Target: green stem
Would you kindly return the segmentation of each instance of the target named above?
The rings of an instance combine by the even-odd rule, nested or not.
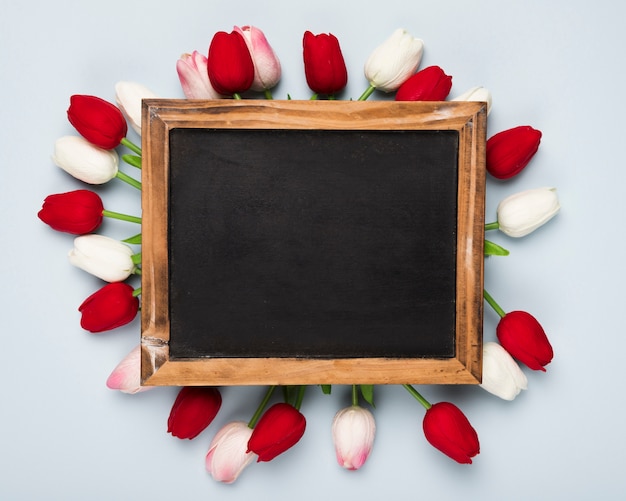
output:
[[[310,97],[310,100],[316,100],[318,99],[318,95],[319,94],[315,93]]]
[[[499,228],[499,224],[497,221],[491,223],[485,224],[485,231],[494,230],[500,229]]]
[[[238,93],[234,93],[233,96],[233,98],[237,100],[241,100],[242,99],[240,94]]]
[[[135,267],[135,268],[132,273],[136,275],[140,276],[142,275],[142,271],[141,268]]]
[[[139,155],[141,155],[142,151],[140,147],[136,145],[126,138],[121,139],[121,144],[125,146],[134,152]]]
[[[501,318],[505,316],[506,312],[501,308],[489,293],[485,290],[483,290],[483,295],[488,304],[496,311]]]
[[[136,264],[140,264],[142,259],[142,255],[141,252],[140,252],[133,254],[131,257],[133,263]]]
[[[142,189],[142,187],[141,182],[140,182],[124,173],[118,170],[116,177],[121,180],[140,190]]]
[[[329,95],[327,96],[328,100],[336,100],[336,98],[334,94],[333,95]]]
[[[101,212],[103,216],[111,218],[139,224],[143,223],[140,217],[123,214],[111,211],[105,209]]]
[[[303,401],[305,391],[306,391],[307,386],[305,385],[300,385],[298,391],[298,393],[294,407],[299,411]]]
[[[265,89],[264,94],[265,98],[268,100],[273,100],[273,96],[270,89]]]
[[[269,386],[263,399],[256,411],[249,422],[248,427],[252,429],[255,427],[271,397],[275,387],[274,385]]]
[[[412,386],[407,384],[403,384],[404,388],[419,402],[424,406],[426,410],[430,409],[432,405]]]
[[[142,288],[140,287],[136,289],[135,289],[132,294],[133,297],[137,297],[142,294]]]
[[[374,86],[370,84],[369,86],[358,99],[358,101],[363,101],[368,99],[375,90],[375,88]]]
[[[358,395],[358,389],[357,385],[352,385],[352,405],[354,406],[358,406],[359,402]]]

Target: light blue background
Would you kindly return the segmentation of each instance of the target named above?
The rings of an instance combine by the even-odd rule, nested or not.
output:
[[[624,131],[624,91],[625,7],[617,1],[399,1],[371,2],[129,1],[85,2],[74,0],[4,2],[0,17],[1,129],[0,139],[1,309],[0,499],[92,500],[129,499],[303,499],[619,499],[625,491],[623,366],[626,338],[623,320]],[[262,394],[262,388],[225,388],[224,405],[215,422],[194,441],[181,441],[166,434],[166,420],[177,390],[167,387],[132,396],[108,390],[103,383],[117,363],[138,341],[139,323],[95,336],[80,330],[77,306],[101,284],[66,261],[73,237],[52,231],[35,217],[46,195],[82,187],[49,160],[55,139],[74,132],[65,117],[71,93],[93,94],[112,101],[117,80],[140,81],[162,97],[183,97],[174,67],[179,55],[196,49],[205,53],[214,31],[231,30],[234,25],[253,24],[263,29],[281,59],[284,73],[275,97],[308,98],[301,61],[302,32],[333,32],[340,40],[349,71],[349,86],[343,97],[358,97],[366,86],[361,67],[372,50],[400,26],[426,41],[422,67],[437,64],[454,77],[451,98],[476,84],[490,88],[494,102],[488,134],[527,123],[543,131],[541,148],[529,167],[511,182],[488,181],[487,219],[494,219],[497,202],[511,193],[541,186],[557,186],[563,209],[559,216],[534,234],[516,241],[495,233],[490,237],[511,250],[509,258],[490,258],[486,265],[486,286],[506,310],[523,309],[532,312],[545,327],[556,352],[546,374],[527,371],[530,389],[513,402],[504,402],[475,387],[421,387],[430,401],[451,400],[463,409],[479,433],[482,451],[472,466],[459,466],[428,445],[420,428],[424,409],[399,387],[377,388],[377,432],[373,455],[359,472],[347,472],[336,466],[329,426],[335,411],[349,403],[348,388],[337,387],[330,397],[310,388],[302,408],[308,422],[307,433],[296,447],[272,462],[252,465],[232,487],[215,483],[204,471],[204,456],[212,436],[225,421],[249,418]],[[99,190],[108,209],[138,214],[139,194],[115,180]],[[127,223],[106,222],[102,232],[122,238],[133,233]],[[493,340],[497,317],[486,307],[485,340]]]

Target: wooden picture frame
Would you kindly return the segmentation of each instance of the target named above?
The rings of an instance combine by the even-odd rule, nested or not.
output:
[[[141,375],[143,385],[444,384],[476,384],[481,381],[483,299],[486,103],[470,102],[390,102],[219,100],[208,101],[149,99],[143,102]],[[420,344],[424,335],[437,345],[440,335],[445,337],[441,347]]]

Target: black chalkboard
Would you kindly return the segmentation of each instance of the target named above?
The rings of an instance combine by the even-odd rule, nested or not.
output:
[[[455,351],[457,176],[459,137],[458,131],[388,130],[261,130],[203,129],[173,129],[169,136],[169,272],[170,358],[229,357],[454,357]]]
[[[147,99],[142,107],[142,234],[141,381],[147,385],[456,384],[477,384],[481,381],[482,359],[483,270],[486,104],[473,102],[375,102],[244,100],[185,100]]]

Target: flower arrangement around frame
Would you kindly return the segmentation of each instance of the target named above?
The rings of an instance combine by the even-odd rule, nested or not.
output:
[[[141,218],[109,210],[95,189],[81,189],[47,196],[37,216],[54,230],[75,235],[74,247],[69,253],[70,263],[101,279],[105,283],[79,306],[81,328],[96,334],[118,328],[134,320],[140,308],[141,287],[130,286],[130,278],[141,274],[140,231],[122,242],[97,233],[105,216],[141,225]],[[101,185],[116,178],[141,191],[141,181],[120,170],[120,160],[141,172],[141,149],[127,138],[128,125],[141,135],[141,99],[158,97],[142,84],[121,81],[115,86],[116,105],[91,95],[72,95],[67,116],[79,135],[61,137],[54,145],[53,163],[87,185]],[[272,90],[281,79],[281,63],[261,30],[252,26],[235,27],[232,32],[216,32],[210,43],[207,56],[196,51],[182,56],[175,66],[186,99],[242,99],[248,93],[262,93],[266,99],[273,99]],[[213,436],[206,455],[206,469],[215,480],[232,484],[251,462],[270,461],[294,446],[304,434],[307,420],[301,410],[306,387],[282,387],[283,401],[269,405],[276,388],[269,386],[250,420],[229,422]],[[528,311],[505,311],[486,290],[483,297],[500,318],[496,331],[497,340],[483,344],[483,389],[502,399],[512,400],[527,387],[527,379],[519,363],[530,369],[543,371],[553,358],[553,349],[540,323]],[[400,28],[372,52],[363,69],[368,86],[357,100],[366,100],[376,92],[393,93],[398,101],[446,101],[452,87],[452,78],[436,65],[419,70],[425,44]],[[372,451],[376,428],[374,414],[361,400],[374,408],[374,385],[353,385],[351,403],[337,412],[332,421],[331,430],[338,465],[353,471],[363,466]],[[478,434],[462,411],[451,402],[430,403],[412,385],[402,385],[424,407],[423,430],[427,442],[455,461],[469,464],[480,451]],[[306,81],[313,94],[310,99],[333,99],[347,84],[348,74],[338,38],[331,34],[314,34],[307,30],[303,36],[303,58]],[[512,238],[525,237],[555,216],[560,208],[555,188],[538,188],[515,193],[498,204],[496,221],[485,225],[485,231],[497,230]],[[539,148],[542,132],[525,124],[497,133],[486,141],[486,169],[493,179],[511,180],[528,165]],[[218,387],[182,387],[173,403],[166,430],[178,439],[193,439],[208,427],[218,413],[223,399]],[[107,387],[130,394],[151,389],[140,385],[140,351],[138,345],[117,365],[106,382]],[[456,100],[484,101],[491,110],[491,96],[488,90],[477,86],[460,95]],[[485,256],[506,256],[508,251],[494,242],[485,239]],[[324,394],[332,393],[329,385],[320,385]],[[120,156],[117,148],[125,148],[129,151]]]

